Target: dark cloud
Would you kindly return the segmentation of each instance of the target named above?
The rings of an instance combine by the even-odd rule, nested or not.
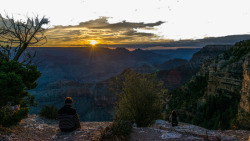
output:
[[[164,23],[165,22],[159,21],[155,23],[143,23],[145,22],[136,23],[123,21],[121,22],[112,24],[108,23],[108,18],[106,17],[102,17],[100,18],[95,20],[91,20],[86,22],[81,22],[78,27],[83,27],[91,29],[102,29],[119,30],[126,30],[130,29],[130,30],[138,28],[149,28],[151,27],[158,26]]]
[[[74,31],[70,31],[66,34],[69,35],[77,35],[77,36],[81,35],[81,32],[78,30],[72,30]]]
[[[145,22],[136,23],[124,21],[116,23],[109,23],[107,17],[102,17],[100,18],[95,20],[91,20],[86,22],[82,22],[78,25],[74,26],[55,26],[55,27],[48,30],[48,43],[52,43],[55,44],[58,42],[62,43],[60,42],[67,42],[66,44],[71,41],[72,41],[71,45],[75,43],[76,44],[80,44],[76,41],[80,41],[84,44],[89,44],[89,40],[98,40],[99,43],[104,43],[102,44],[109,43],[129,43],[132,41],[139,41],[150,41],[152,37],[153,38],[158,38],[158,36],[152,33],[149,33],[137,32],[136,29],[153,30],[155,26],[159,26],[165,22],[160,21],[153,23],[143,23]]]
[[[109,37],[105,38],[106,40],[114,42],[120,42],[130,40],[130,41],[134,39],[135,38],[131,37],[125,36],[127,37],[121,37],[117,38],[113,37]]]
[[[156,35],[152,33],[143,33],[132,30],[133,31],[128,31],[123,33],[122,35],[132,36],[136,35],[137,36],[145,37],[143,36],[152,37],[156,37]]]

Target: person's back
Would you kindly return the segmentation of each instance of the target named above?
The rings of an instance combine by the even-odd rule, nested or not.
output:
[[[177,126],[178,126],[178,119],[177,115],[175,111],[172,111],[171,115],[170,116],[170,120],[172,124],[172,127]]]
[[[65,103],[64,107],[63,107],[58,111],[59,127],[63,132],[68,132],[76,130],[77,128],[81,128],[80,123],[76,110],[73,108],[72,107],[72,102],[73,102],[72,98],[68,97],[65,99]]]

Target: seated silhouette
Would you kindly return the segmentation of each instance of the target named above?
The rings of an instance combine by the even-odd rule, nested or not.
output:
[[[177,126],[178,126],[178,118],[176,112],[173,110],[171,113],[170,117],[169,118],[170,122],[172,123],[172,127]]]
[[[71,97],[67,97],[65,100],[65,105],[58,111],[59,127],[62,132],[70,132],[75,130],[79,128],[81,129],[81,127],[80,123],[79,118],[76,111],[72,106],[73,102],[73,99]]]

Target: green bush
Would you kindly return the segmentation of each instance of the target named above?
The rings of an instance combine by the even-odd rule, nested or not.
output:
[[[250,52],[250,40],[242,40],[244,41],[237,42],[234,46],[224,53],[225,58],[223,59],[227,59],[226,60],[233,56],[234,57],[231,61],[230,59],[230,63],[233,63],[237,62],[240,58],[244,56]]]
[[[103,129],[101,129],[100,134],[101,132],[99,140],[102,141],[108,140],[111,141],[109,140],[116,141],[123,141],[129,138],[129,136],[132,131],[132,125],[129,121],[119,120],[118,121],[114,121],[111,125]]]
[[[118,101],[116,104],[116,111],[115,118],[129,121],[134,122],[136,123],[138,127],[145,127],[150,125],[157,119],[161,118],[162,116],[163,107],[164,103],[163,96],[164,95],[166,91],[163,86],[163,83],[159,81],[156,79],[156,75],[148,74],[143,74],[135,73],[135,72],[131,70],[127,70],[127,71],[123,73],[123,80],[121,79],[116,79],[120,81],[113,83],[117,85],[118,85],[116,92],[118,97]]]
[[[48,105],[44,106],[39,114],[41,114],[39,115],[49,119],[57,119],[57,115],[58,109],[56,106],[51,105]]]
[[[237,115],[237,117],[233,124],[233,127],[234,125],[236,129],[250,130],[250,114],[245,112],[242,112],[241,109]]]
[[[29,107],[34,105],[34,96],[30,95],[27,91],[27,90],[34,89],[37,85],[36,80],[40,77],[41,73],[38,71],[36,66],[28,65],[24,65],[20,63],[15,61],[11,61],[3,59],[0,58],[0,92],[1,96],[0,101],[0,125],[5,126],[9,126],[18,124],[23,118],[27,117],[29,109]],[[18,107],[13,109],[13,106]]]
[[[10,109],[6,108],[2,108],[0,111],[0,125],[5,126],[3,127],[7,127],[18,124],[22,119],[27,117],[29,110],[28,108],[21,108],[20,110],[16,111],[14,111]]]
[[[201,105],[200,110],[196,111],[196,113],[199,113],[199,120],[193,120],[197,123],[195,124],[199,124],[204,127],[211,129],[232,129],[234,125],[233,122],[236,117],[238,109],[238,105],[240,100],[240,96],[237,94],[232,95],[228,96],[227,94],[220,92],[219,93],[219,94],[215,96],[209,96],[207,99],[206,103],[202,106]]]

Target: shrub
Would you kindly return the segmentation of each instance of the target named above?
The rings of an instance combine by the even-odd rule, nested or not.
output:
[[[250,130],[250,114],[242,111],[242,109],[240,109],[238,115],[237,113],[237,118],[235,120],[233,124],[233,126],[236,126],[236,128],[246,130]]]
[[[0,101],[0,125],[5,126],[9,126],[18,124],[23,118],[27,117],[28,111],[29,111],[29,107],[34,105],[34,96],[30,95],[27,91],[27,90],[34,89],[37,85],[36,80],[40,77],[41,73],[38,71],[36,66],[28,65],[24,65],[18,62],[14,61],[10,61],[3,59],[0,58],[0,92],[1,96]]]
[[[138,127],[144,127],[148,126],[153,123],[156,119],[161,118],[161,114],[163,109],[164,102],[163,100],[163,96],[166,90],[163,87],[163,83],[157,80],[156,79],[156,75],[148,74],[143,74],[135,73],[135,72],[131,70],[127,70],[127,71],[123,73],[124,79],[114,83],[115,84],[120,86],[116,87],[120,89],[116,90],[118,98],[118,102],[116,104],[116,113],[115,118],[125,120],[131,121],[136,123]]]
[[[20,110],[16,111],[14,111],[10,109],[6,108],[2,108],[0,111],[0,125],[4,126],[5,127],[9,127],[9,126],[18,124],[22,119],[27,117],[29,109],[27,108],[21,108]]]
[[[230,59],[230,63],[234,63],[238,61],[239,61],[240,58],[244,56],[250,52],[250,40],[245,40],[238,42],[231,48],[224,53],[225,59],[228,59],[233,56],[234,57],[231,61]]]
[[[51,105],[47,105],[43,107],[40,113],[40,115],[46,118],[51,119],[57,119],[57,115],[58,109],[56,106]]]
[[[102,141],[106,140],[119,141],[123,141],[127,139],[128,139],[129,136],[132,131],[132,125],[129,121],[119,120],[118,121],[114,121],[111,125],[103,129],[101,129],[100,134],[101,132],[99,140]]]
[[[240,100],[240,96],[237,94],[233,94],[229,96],[231,96],[230,98],[227,94],[220,92],[218,93],[220,94],[213,96],[209,96],[207,99],[206,103],[202,106],[200,111],[197,111],[197,113],[200,113],[200,117],[199,122],[196,121],[198,120],[194,120],[196,124],[199,123],[200,121],[200,125],[207,128],[212,129],[224,129],[222,130],[228,129],[232,129],[234,125],[234,120],[236,117],[238,109],[238,104]]]

